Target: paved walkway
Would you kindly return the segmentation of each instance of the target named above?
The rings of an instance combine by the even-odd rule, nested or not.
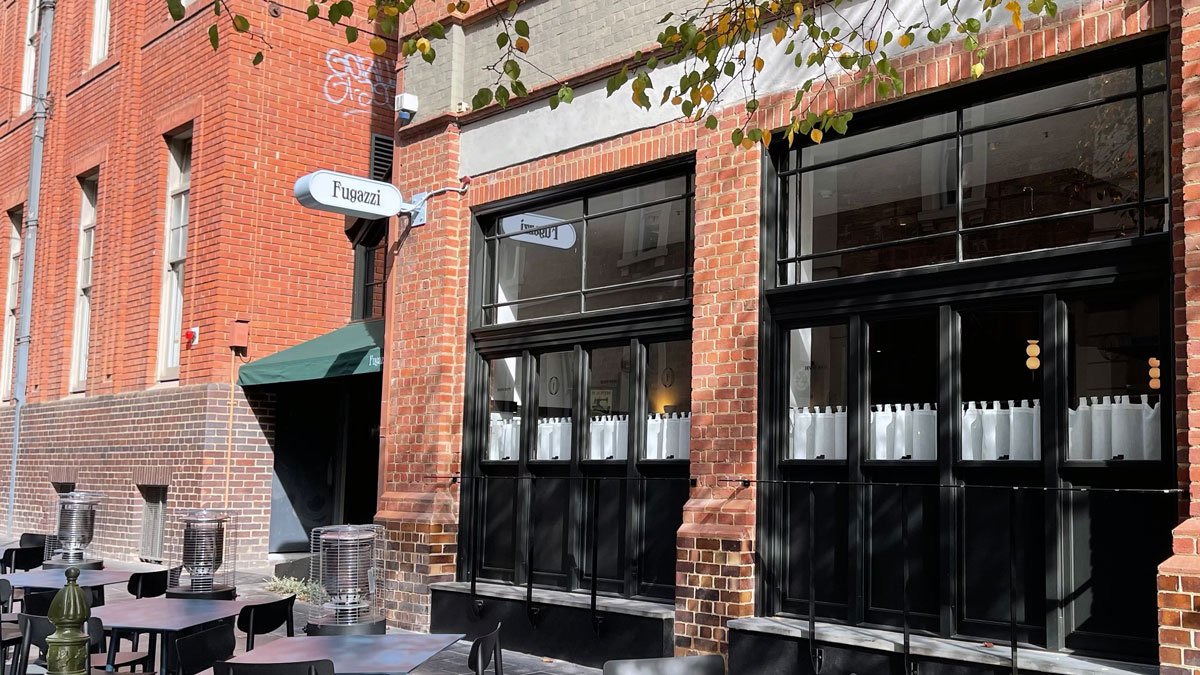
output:
[[[506,675],[600,675],[601,670],[579,666],[575,664],[503,650],[504,670]],[[412,675],[474,675],[467,667],[467,659],[470,648],[470,642],[460,641],[412,672]],[[265,585],[271,576],[254,572],[238,572],[238,596],[245,598],[266,594]],[[106,601],[111,602],[130,598],[124,586],[108,586],[106,590]],[[301,631],[307,611],[301,603],[297,603],[295,614],[297,632]],[[259,645],[286,635],[282,628],[274,633],[256,638]],[[108,569],[130,569],[138,566],[109,563]],[[244,652],[244,637],[240,633],[236,653]]]

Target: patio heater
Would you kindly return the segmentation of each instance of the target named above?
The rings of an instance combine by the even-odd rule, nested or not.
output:
[[[166,595],[172,598],[211,599],[232,599],[236,598],[235,578],[235,542],[233,520],[229,512],[207,509],[189,511],[180,520],[182,545],[175,548],[181,552],[181,556],[171,564]]]
[[[59,495],[58,504],[58,521],[55,536],[47,542],[48,559],[43,563],[43,568],[58,568],[75,567],[81,569],[103,569],[103,560],[87,558],[87,549],[93,540],[97,505],[101,502],[101,495],[87,492],[70,492]]]
[[[381,564],[380,559],[383,543],[383,527],[378,525],[341,525],[315,528],[312,532],[310,543],[310,578],[322,588],[321,598],[315,600],[305,631],[309,635],[384,634],[386,627],[377,586]]]

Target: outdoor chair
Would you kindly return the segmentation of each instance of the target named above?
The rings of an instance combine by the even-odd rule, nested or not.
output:
[[[177,658],[177,675],[196,675],[212,669],[215,663],[231,658],[235,652],[236,638],[232,624],[222,623],[215,626],[178,638],[175,642]]]
[[[326,660],[287,663],[253,664],[232,663],[227,661],[214,663],[214,675],[335,675],[334,667],[332,661]]]
[[[702,656],[676,657],[607,661],[603,667],[603,675],[725,675],[725,664],[722,656],[715,655]]]
[[[495,660],[494,671],[495,675],[503,675],[502,654],[499,637],[502,624],[498,623],[493,631],[476,639],[472,643],[468,658],[468,667],[474,675],[483,675],[494,657]]]
[[[137,572],[132,574],[127,585],[127,592],[137,599],[158,597],[164,595],[169,583],[169,574],[174,570],[164,570],[149,572]]]
[[[47,542],[47,535],[38,533],[21,533],[19,540],[19,546],[22,548],[37,548],[42,550],[44,555]]]
[[[294,638],[293,609],[296,598],[294,594],[278,600],[256,604],[251,604],[242,608],[237,619],[237,628],[246,634],[246,643],[245,650],[250,651],[254,649],[255,636],[269,633],[282,626],[286,626],[286,635]]]
[[[11,584],[7,579],[0,579],[0,622],[7,623],[14,623],[18,620],[16,614],[12,612],[12,604],[14,597],[14,589]]]
[[[22,614],[19,617],[19,646],[13,659],[10,675],[26,675],[30,663],[29,652],[31,647],[37,647],[40,656],[32,663],[44,667],[48,647],[47,638],[57,630],[47,617]],[[89,649],[89,664],[91,669],[104,671],[110,669],[115,670],[122,667],[152,667],[149,654],[145,652],[115,652],[110,656],[107,651],[103,625],[99,617],[90,617],[86,625]]]
[[[56,590],[46,590],[42,591],[33,591],[25,593],[22,603],[22,614],[33,616],[39,616],[44,617],[48,615],[50,605],[58,591]]]
[[[0,562],[0,568],[5,573],[12,573],[18,571],[28,571],[41,566],[44,561],[44,549],[39,547],[14,547],[6,549]]]

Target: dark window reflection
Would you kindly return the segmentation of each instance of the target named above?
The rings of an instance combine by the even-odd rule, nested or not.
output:
[[[870,385],[870,429],[866,445],[867,458],[875,460],[935,460],[937,456],[937,409],[939,358],[939,340],[936,315],[872,322],[869,327]]]
[[[962,332],[961,381],[962,392],[961,455],[962,460],[1033,460],[1041,458],[1041,375],[1044,370],[1040,310],[1015,308],[1010,310],[972,310],[961,313]]]
[[[646,438],[642,458],[649,460],[688,459],[690,446],[691,410],[690,390],[691,378],[691,341],[675,341],[647,345],[646,391],[647,403]]]
[[[573,441],[573,413],[576,394],[576,360],[574,351],[566,351],[543,354],[538,357],[538,400],[537,437],[533,459],[537,461],[566,461],[571,458]]]
[[[625,460],[628,456],[630,423],[630,413],[634,396],[629,381],[632,362],[628,346],[596,349],[590,353],[591,378],[588,399],[590,422],[588,449],[585,458],[592,460]]]

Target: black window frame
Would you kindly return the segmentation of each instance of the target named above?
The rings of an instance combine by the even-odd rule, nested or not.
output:
[[[808,617],[808,605],[784,597],[789,571],[787,534],[794,526],[786,490],[811,482],[849,482],[846,598],[840,609],[817,601],[817,620],[839,623],[898,626],[870,615],[865,598],[866,554],[864,489],[852,484],[874,481],[958,485],[988,479],[995,483],[1068,489],[1083,486],[1171,490],[1178,488],[1177,461],[1173,448],[1176,399],[1171,388],[1161,392],[1163,453],[1158,461],[1066,461],[1066,378],[1058,372],[1067,363],[1065,296],[1130,287],[1160,297],[1163,382],[1174,382],[1173,277],[1170,221],[1163,230],[1117,240],[788,285],[781,283],[783,229],[779,156],[789,150],[777,146],[763,156],[761,280],[764,288],[760,333],[760,395],[757,613],[762,616]],[[1041,312],[1044,351],[1042,459],[1023,462],[963,462],[957,457],[959,428],[952,413],[961,400],[959,311],[989,303],[1005,303],[1024,298]],[[852,448],[866,446],[865,384],[852,376],[863,368],[866,322],[880,317],[909,316],[918,311],[937,313],[941,368],[954,373],[939,384],[938,461],[919,463],[864,461]],[[847,394],[852,404],[858,401],[859,419],[849,421],[848,460],[786,460],[789,330],[841,323],[848,325]],[[997,78],[992,81],[904,101],[862,115],[862,131],[900,122],[1030,89],[1030,83],[1048,86],[1093,72],[1166,58],[1165,41],[1159,36]],[[943,637],[961,637],[962,544],[960,490],[939,489],[937,614],[922,622],[918,612],[911,611],[910,628]],[[1071,649],[1149,659],[1157,658],[1156,641],[1077,629],[1072,635],[1074,604],[1049,608],[1042,626],[1018,626],[1023,640],[1031,639],[1052,650]],[[1082,493],[1048,492],[1041,499],[1045,514],[1046,598],[1062,600],[1071,575],[1069,547],[1076,544],[1068,505]],[[1176,493],[1161,495],[1173,520],[1163,523],[1164,557],[1170,553],[1170,529],[1178,522]],[[1006,640],[1007,625],[993,639]]]
[[[385,249],[385,260],[387,255],[389,218],[364,222],[360,224],[361,231],[354,247],[354,260],[352,310],[352,320],[371,320],[383,318],[386,308],[386,260],[382,269],[376,267],[376,254],[381,249]],[[376,308],[371,300],[377,288],[380,292],[380,300]]]
[[[595,580],[600,594],[659,602],[674,602],[674,562],[669,584],[644,581],[640,571],[647,537],[668,533],[673,543],[690,485],[688,459],[645,460],[639,455],[645,432],[645,374],[649,344],[691,340],[692,305],[690,287],[692,271],[694,157],[686,156],[641,167],[616,177],[606,176],[487,205],[473,212],[468,310],[467,367],[462,463],[461,519],[457,578],[587,593],[591,587],[592,489],[623,489],[626,501],[622,508],[620,570],[624,578]],[[686,298],[500,324],[485,322],[485,302],[494,288],[493,258],[488,255],[488,229],[504,215],[677,176],[688,177],[688,210]],[[571,460],[534,460],[524,451],[513,461],[487,461],[489,360],[521,356],[522,420],[536,421],[538,384],[535,376],[539,354],[574,351],[576,389]],[[587,417],[591,349],[628,347],[630,356],[629,389],[636,393],[629,416],[629,452],[624,460],[584,459],[588,430]],[[534,484],[540,480],[564,481],[568,486],[567,518],[563,541],[564,574],[559,578],[531,570],[534,540],[529,531],[537,526],[532,508]],[[513,480],[514,490],[513,567],[485,571],[483,561],[486,486],[490,480]],[[647,490],[666,488],[681,496],[678,513],[646,513]],[[536,443],[536,424],[522,423],[523,447],[530,448]]]

